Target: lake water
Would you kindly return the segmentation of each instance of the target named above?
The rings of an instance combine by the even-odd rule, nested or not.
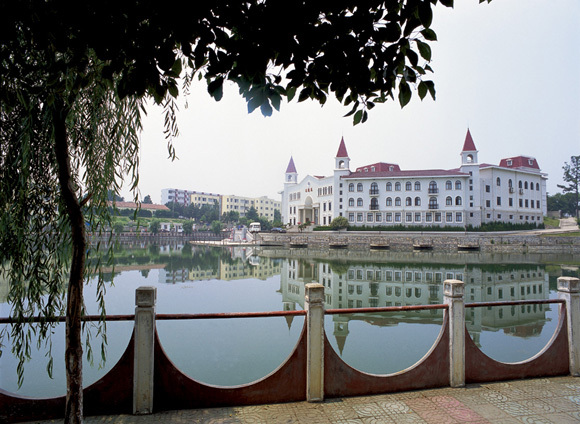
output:
[[[481,253],[445,254],[422,252],[366,252],[295,250],[254,250],[250,248],[203,248],[175,245],[171,246],[135,246],[119,248],[114,284],[106,290],[107,314],[134,314],[135,289],[141,286],[157,286],[157,313],[255,312],[304,309],[305,283],[317,282],[325,286],[326,309],[438,304],[443,302],[442,288],[444,279],[458,279],[465,282],[466,302],[556,298],[556,279],[562,271],[561,263],[579,265],[580,258],[513,255],[486,255]],[[228,386],[249,383],[275,370],[292,352],[303,328],[304,317],[275,317],[215,320],[163,321],[157,323],[161,343],[173,362],[189,376],[205,383]],[[414,364],[429,350],[440,332],[443,315],[441,309],[411,312],[328,315],[325,319],[325,331],[332,346],[348,364],[365,372],[383,374],[397,372]],[[501,361],[514,362],[529,358],[541,350],[551,338],[557,325],[557,305],[526,305],[466,309],[466,324],[470,335],[486,354]],[[33,350],[31,360],[26,364],[24,385],[18,390],[16,371],[17,361],[7,348],[0,359],[0,388],[23,395],[39,397],[65,394],[64,362],[64,324],[54,330],[52,352],[55,359],[53,380],[47,377],[45,349]],[[97,380],[114,365],[126,348],[133,326],[133,322],[109,322],[107,326],[107,360],[103,368],[85,362],[85,386]],[[85,290],[87,312],[96,315],[95,282],[91,280]],[[5,301],[6,286],[4,282],[0,287],[0,316],[8,316],[9,308]],[[100,342],[95,338],[92,343],[96,358],[100,358]]]

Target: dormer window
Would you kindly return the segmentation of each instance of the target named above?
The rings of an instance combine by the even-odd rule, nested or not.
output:
[[[371,168],[371,172],[375,172],[375,168],[373,165]]]
[[[512,161],[513,160],[509,159],[507,161],[507,166],[512,166]]]
[[[533,166],[534,162],[533,159],[529,159],[528,162],[530,166]]]
[[[368,168],[364,168],[364,172],[368,172]]]
[[[389,171],[393,171],[394,169],[394,167],[393,166],[389,166]]]

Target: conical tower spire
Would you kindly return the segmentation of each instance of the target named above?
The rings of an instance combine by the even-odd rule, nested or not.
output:
[[[286,171],[286,173],[297,173],[295,165],[293,159],[292,155],[291,157]]]
[[[469,151],[477,151],[472,137],[469,128],[468,128],[462,151],[464,152]]]

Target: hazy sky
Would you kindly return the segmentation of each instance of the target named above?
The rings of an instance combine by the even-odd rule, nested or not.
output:
[[[548,174],[548,192],[553,194],[560,191],[555,185],[562,184],[562,166],[574,155],[580,155],[580,0],[495,0],[490,4],[479,4],[477,0],[459,0],[453,9],[437,6],[432,27],[438,35],[438,41],[431,43],[437,99],[420,101],[415,91],[411,103],[401,110],[396,101],[374,107],[367,122],[353,127],[351,118],[342,118],[348,110],[329,98],[324,108],[313,102],[283,104],[280,111],[267,119],[257,111],[248,115],[246,105],[234,85],[225,87],[223,101],[216,102],[210,98],[203,83],[198,84],[187,99],[188,107],[181,107],[179,118],[180,136],[174,143],[179,160],[172,162],[168,159],[167,144],[163,135],[163,116],[160,109],[152,107],[146,119],[142,136],[140,190],[142,197],[149,194],[155,202],[160,202],[161,189],[168,187],[242,196],[267,196],[278,199],[288,161],[292,155],[301,180],[306,174],[331,175],[340,139],[344,137],[351,162],[351,169],[378,161],[397,163],[404,169],[448,169],[460,166],[460,153],[468,127],[479,151],[479,163],[499,164],[501,158],[520,155],[535,156],[543,172]]]

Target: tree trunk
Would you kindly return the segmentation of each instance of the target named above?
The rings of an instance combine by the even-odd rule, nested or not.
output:
[[[58,165],[58,173],[61,195],[69,219],[72,241],[72,257],[67,295],[66,337],[65,363],[67,386],[67,391],[65,413],[65,423],[75,424],[83,422],[83,399],[82,364],[83,350],[81,340],[81,318],[83,299],[83,288],[85,261],[86,243],[85,224],[81,206],[75,190],[70,163],[66,118],[68,110],[62,102],[55,102],[53,116],[55,135],[55,152]]]

